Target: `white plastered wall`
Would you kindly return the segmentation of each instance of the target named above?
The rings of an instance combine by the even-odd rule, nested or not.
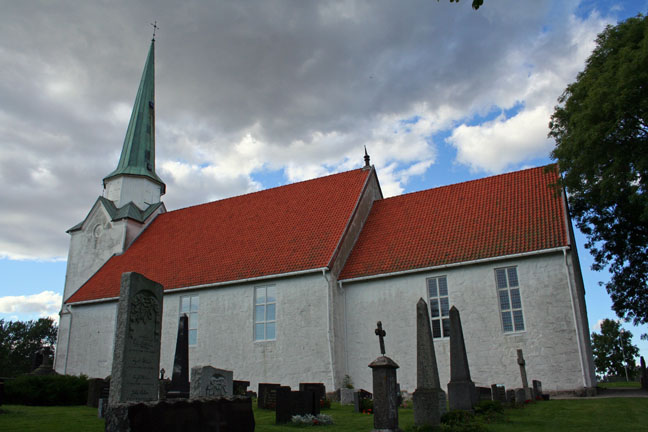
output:
[[[144,211],[150,204],[154,204],[160,202],[161,196],[161,186],[145,177],[121,175],[113,178],[106,182],[105,192],[106,198],[114,202],[118,209],[132,201],[138,207]]]
[[[502,384],[509,388],[521,387],[519,368],[516,362],[516,349],[523,349],[529,382],[534,379],[542,381],[544,391],[573,390],[586,386],[578,344],[566,268],[563,254],[559,252],[531,257],[464,266],[345,284],[347,336],[347,362],[349,373],[357,388],[371,389],[371,371],[368,364],[380,355],[378,340],[374,333],[377,321],[381,320],[387,335],[385,339],[387,355],[399,364],[398,379],[403,390],[414,391],[416,387],[416,303],[421,296],[426,300],[426,278],[447,275],[450,304],[456,306],[460,312],[472,380],[479,386]],[[526,332],[503,334],[493,269],[505,266],[517,266]],[[441,384],[445,389],[449,379],[449,339],[434,340]]]

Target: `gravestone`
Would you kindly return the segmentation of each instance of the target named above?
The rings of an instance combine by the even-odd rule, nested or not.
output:
[[[189,348],[188,335],[189,331],[188,326],[188,318],[187,314],[182,314],[179,319],[176,346],[171,383],[167,394],[167,398],[185,398],[189,397],[190,388],[189,379],[189,363],[188,354]]]
[[[313,391],[316,395],[318,400],[326,400],[326,389],[324,383],[299,383],[299,391],[304,391],[308,390]]]
[[[97,378],[88,379],[88,388],[87,399],[86,406],[97,408],[98,406],[101,391],[104,385],[104,380]]]
[[[282,385],[271,383],[258,383],[258,397],[257,401],[259,409],[275,409],[276,405],[276,390]]]
[[[252,407],[252,401],[248,398],[212,398],[208,399],[170,399],[162,401],[118,404],[110,407],[105,426],[105,432],[189,432],[193,431],[208,432],[253,432],[255,428],[255,422]]]
[[[476,393],[475,386],[471,379],[464,340],[459,312],[455,306],[452,306],[449,312],[450,326],[450,359],[451,379],[448,385],[448,396],[450,409],[472,410],[476,402]]]
[[[233,394],[236,396],[247,396],[248,388],[250,384],[250,381],[233,380]]]
[[[532,382],[534,399],[541,399],[543,394],[542,389],[542,385],[541,381],[537,380],[533,380]]]
[[[526,398],[527,391],[523,388],[519,388],[514,390],[515,392],[515,403],[517,404],[521,404],[525,403],[526,400],[530,400]]]
[[[525,361],[523,355],[522,349],[517,349],[517,362],[519,366],[522,383],[523,388],[525,392],[525,396],[526,400],[532,400],[532,394],[528,384],[527,376],[525,366]]]
[[[157,400],[158,394],[158,371],[160,359],[160,346],[163,305],[162,301],[163,291],[162,285],[134,272],[122,273],[117,317],[111,378],[110,382],[109,405],[131,401],[144,401]]]
[[[487,387],[476,387],[477,397],[478,401],[488,400],[492,400],[492,393],[491,388]]]
[[[193,399],[203,397],[217,398],[233,396],[233,371],[219,369],[209,366],[196,366],[191,369],[191,376],[190,397]]]
[[[640,385],[642,389],[647,390],[648,390],[648,372],[647,370],[645,361],[643,356],[641,356],[640,359],[640,370],[641,368],[640,377]]]
[[[353,398],[354,390],[352,389],[345,388],[341,388],[339,389],[340,393],[340,404],[343,405],[349,405],[353,403]]]
[[[417,327],[417,387],[413,395],[414,421],[416,426],[439,426],[441,417],[445,413],[446,404],[445,392],[441,389],[433,340],[427,303],[421,297],[416,305]]]
[[[401,431],[398,427],[398,401],[397,378],[396,369],[400,367],[391,359],[385,356],[385,351],[384,338],[387,334],[382,328],[382,323],[378,321],[375,333],[379,338],[380,347],[382,355],[368,365],[372,369],[373,381],[373,391],[374,399],[373,401],[374,431],[389,432]]]
[[[510,404],[516,403],[515,402],[515,390],[511,389],[507,390],[506,391],[506,402]]]
[[[505,387],[501,385],[493,384],[491,386],[492,400],[494,401],[498,401],[502,403],[503,403],[507,402],[506,395],[506,391]]]
[[[361,389],[360,390],[353,393],[354,397],[354,410],[357,414],[358,413],[362,412],[362,400],[367,399],[372,399],[372,395],[371,393]]]
[[[294,415],[301,415],[310,414],[316,416],[320,413],[320,404],[318,396],[315,392],[309,390],[303,391],[291,391],[290,387],[282,387],[276,390],[276,424],[288,423]]]
[[[38,365],[31,373],[33,375],[52,375],[57,373],[53,370],[52,359],[52,353],[51,348],[47,347],[42,347],[36,356],[36,361],[40,361]]]

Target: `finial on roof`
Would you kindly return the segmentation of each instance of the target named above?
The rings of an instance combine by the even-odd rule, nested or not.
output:
[[[370,157],[367,152],[366,145],[364,147],[365,153],[364,158],[365,164],[363,168],[364,169],[369,169],[370,167]]]
[[[155,36],[157,29],[161,28],[158,26],[157,25],[157,21],[153,22],[155,23],[150,23],[154,30],[153,29],[153,34],[152,41],[155,41]]]

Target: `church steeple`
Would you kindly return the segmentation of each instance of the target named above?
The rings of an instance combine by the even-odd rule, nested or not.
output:
[[[160,194],[165,194],[165,185],[155,172],[155,80],[154,49],[155,39],[151,43],[126,134],[119,162],[117,168],[103,179],[104,187],[109,189],[109,185],[114,179],[125,176],[133,176],[148,179],[160,186]]]

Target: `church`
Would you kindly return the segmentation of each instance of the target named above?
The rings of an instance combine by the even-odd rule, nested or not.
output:
[[[386,354],[400,365],[398,376],[401,389],[413,392],[416,387],[416,302],[421,298],[428,302],[441,384],[449,382],[449,308],[454,305],[460,312],[472,379],[479,387],[498,383],[510,388],[522,386],[515,351],[522,348],[529,378],[541,380],[545,391],[568,391],[594,387],[595,380],[582,277],[565,194],[553,186],[559,180],[556,166],[538,167],[384,199],[377,172],[365,152],[365,161],[354,170],[171,211],[160,201],[167,188],[155,170],[155,111],[154,44],[152,40],[117,167],[103,179],[104,190],[83,220],[68,230],[71,237],[55,361],[57,373],[103,378],[110,375],[121,273],[135,271],[164,285],[161,368],[172,370],[179,316],[189,315],[189,366],[208,365],[233,371],[234,379],[250,381],[253,391],[261,381],[297,387],[300,382],[323,382],[329,391],[341,387],[347,374],[357,388],[372,389],[370,364],[380,353],[374,330],[379,320],[386,331]]]

